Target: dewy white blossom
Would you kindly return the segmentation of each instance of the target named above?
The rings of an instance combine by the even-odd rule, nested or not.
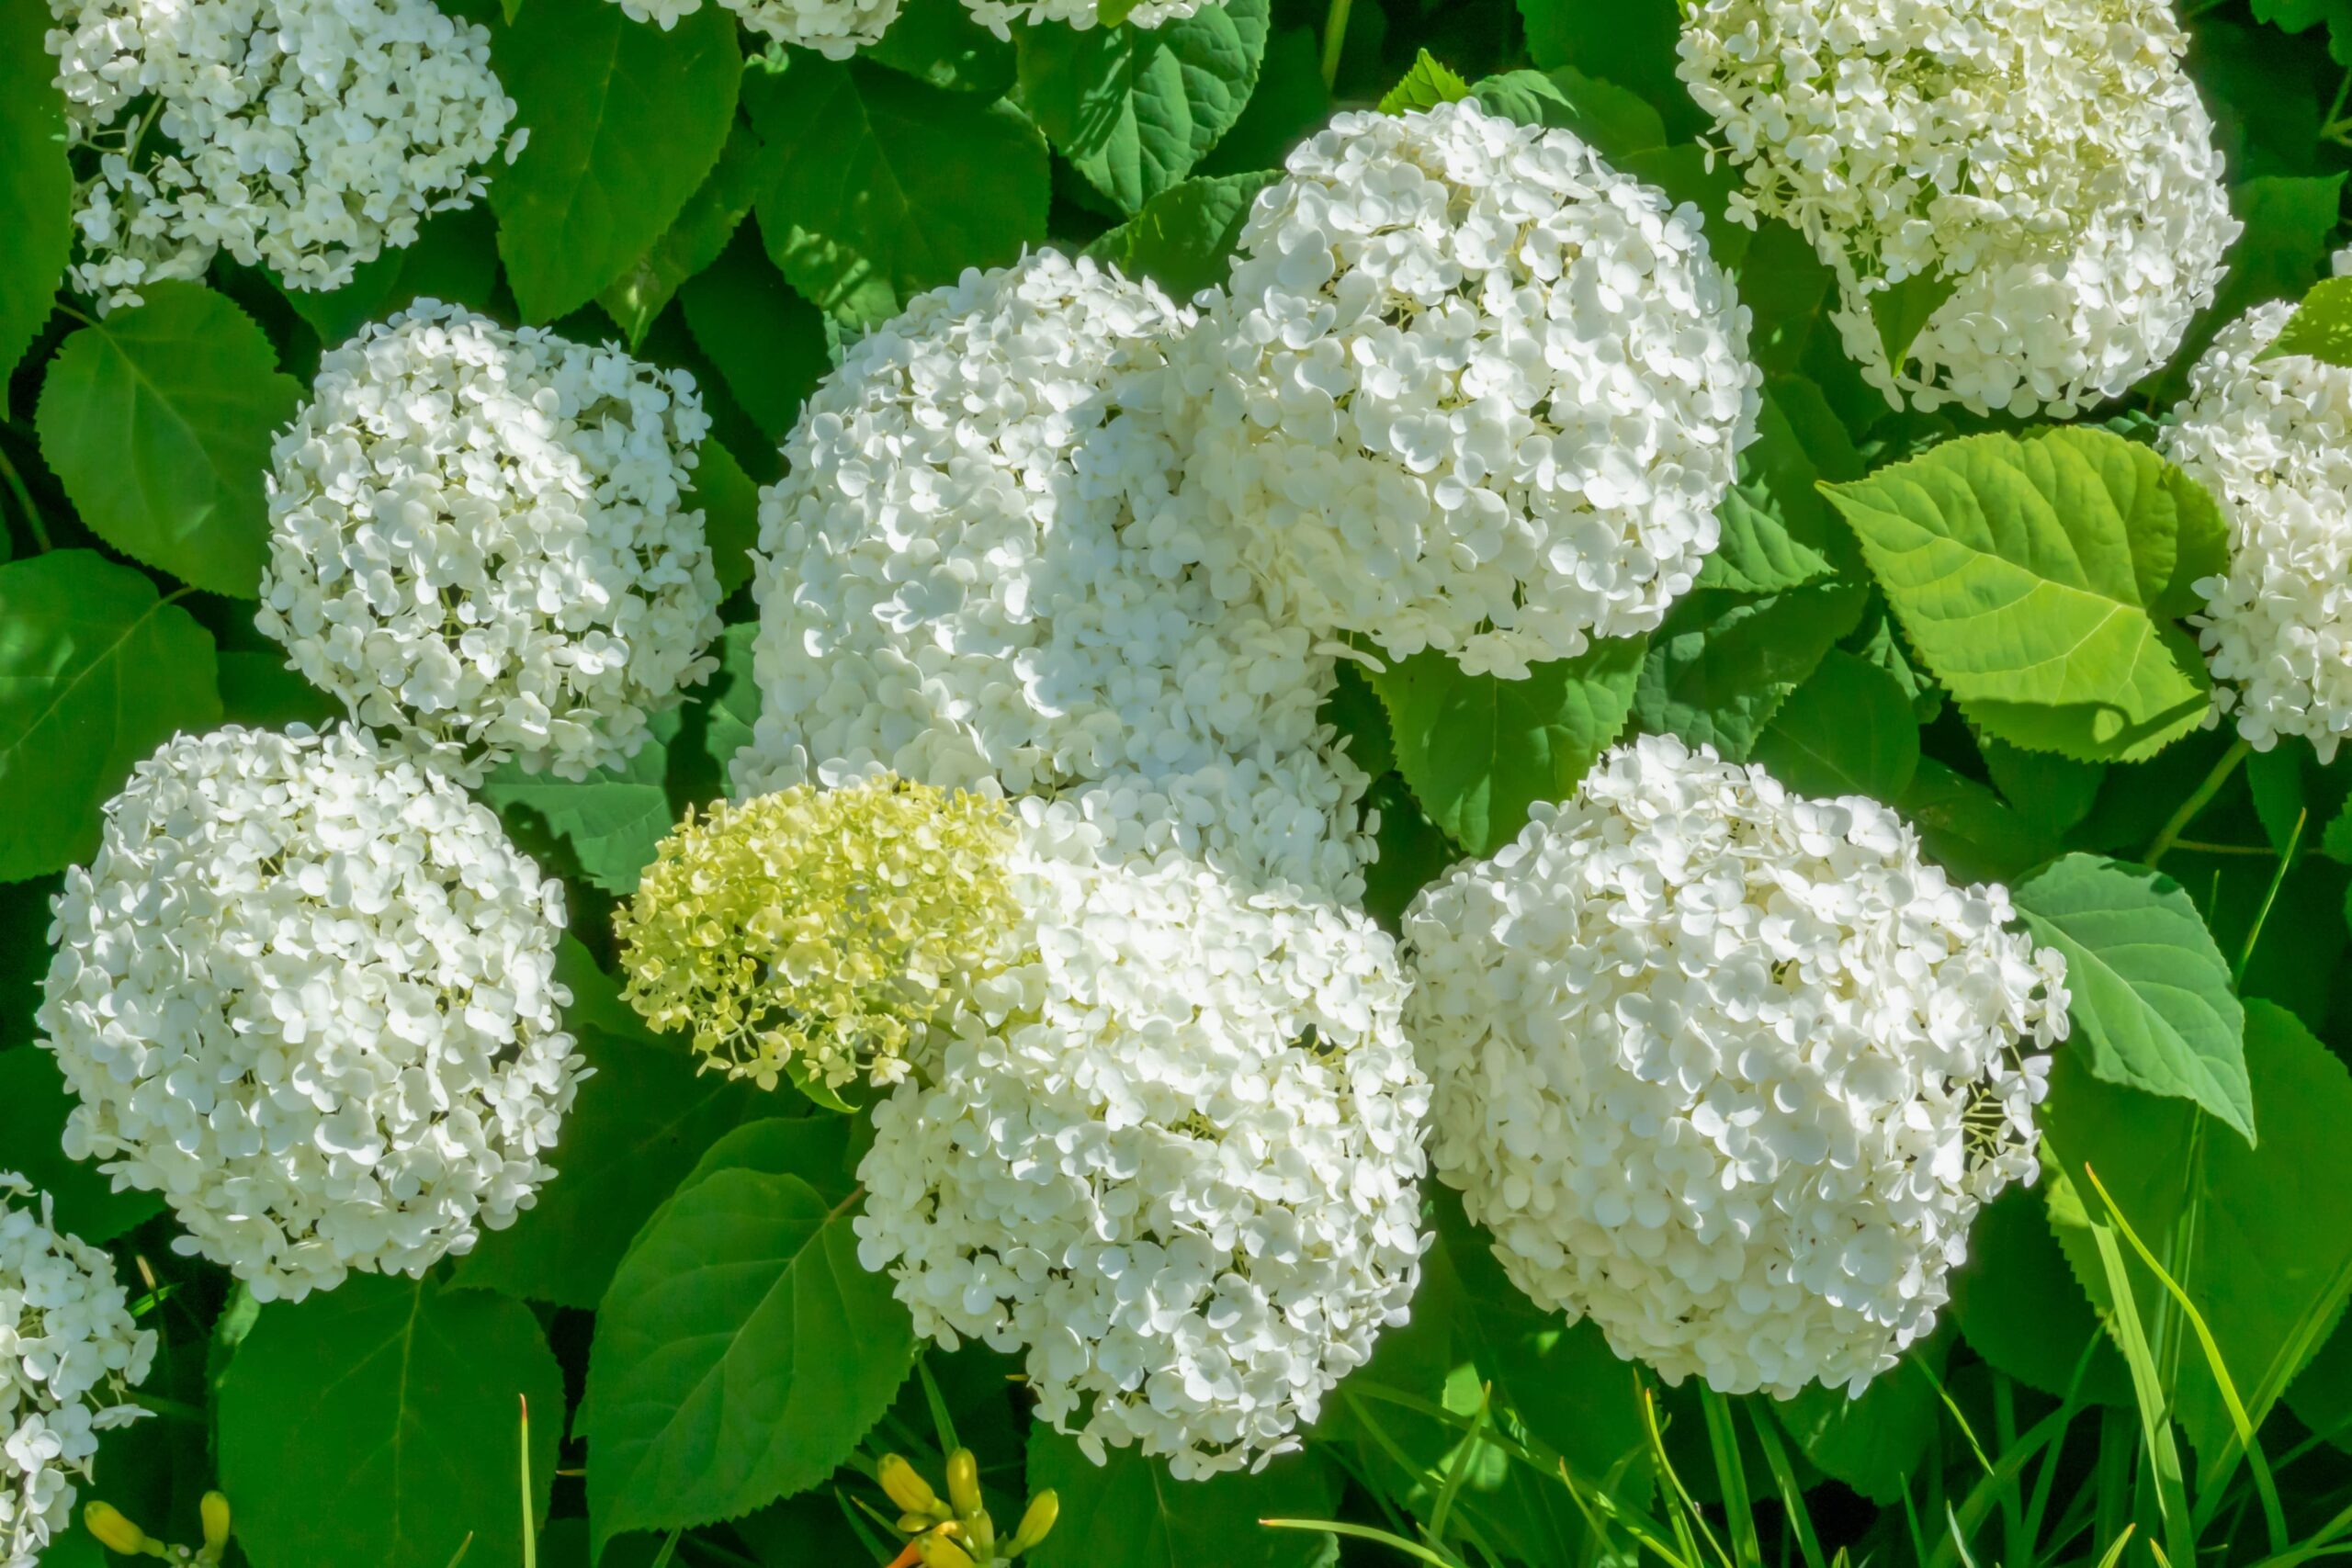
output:
[[[1180,1480],[1251,1465],[1293,1446],[1337,1380],[1367,1359],[1380,1329],[1403,1322],[1419,1273],[1422,1117],[1429,1094],[1398,1024],[1405,986],[1389,940],[1362,917],[1283,894],[1252,894],[1195,861],[1108,862],[1066,806],[1029,801],[1012,877],[1035,951],[979,989],[980,1010],[948,1039],[935,1080],[904,1085],[876,1110],[876,1141],[859,1169],[868,1198],[855,1226],[865,1266],[889,1272],[920,1332],[951,1348],[967,1338],[1022,1352],[1040,1415],[1097,1459],[1114,1446],[1166,1456]]]
[[[2290,301],[2260,305],[2222,331],[2191,374],[2189,393],[2161,436],[2164,451],[2213,494],[2229,529],[2230,558],[2226,574],[2197,583],[2207,607],[2194,621],[2217,685],[2214,697],[2245,739],[2266,751],[2282,737],[2305,737],[2326,762],[2352,727],[2352,370],[2301,355],[2263,357],[2296,309]]]
[[[137,1328],[107,1254],[56,1229],[50,1204],[21,1176],[0,1170],[0,1568],[34,1568],[44,1548],[70,1527],[76,1479],[88,1479],[100,1429],[127,1424],[144,1413],[126,1402],[128,1386],[144,1381],[155,1351],[155,1335]]]
[[[1701,0],[1684,8],[1680,73],[1747,177],[1732,216],[1781,218],[1804,232],[1839,279],[1835,321],[1864,376],[1896,402],[2066,417],[2117,394],[2171,357],[2195,312],[2211,302],[2239,224],[2231,215],[2211,120],[2180,62],[2187,41],[2166,0]],[[1898,367],[1890,365],[1872,302],[1898,284],[1920,305],[1949,287]]]
[[[878,41],[900,11],[901,0],[720,0],[746,27],[763,37],[812,51],[832,60],[845,60],[863,48]],[[702,0],[615,0],[633,20],[654,23],[666,31],[701,8]]]
[[[1431,1163],[1491,1233],[1506,1272],[1537,1304],[1595,1319],[1619,1355],[1646,1360],[1671,1382],[1696,1373],[1719,1391],[1788,1395],[1812,1382],[1858,1391],[1933,1325],[1978,1209],[2012,1180],[2035,1179],[2033,1107],[2044,1089],[2048,1045],[2067,1032],[2060,956],[2003,929],[2013,911],[2000,886],[1954,886],[1891,810],[1860,796],[1821,801],[1793,795],[1762,772],[1657,737],[1609,752],[1566,804],[1535,807],[1530,828],[1490,860],[1464,864],[1419,895],[1404,923],[1416,985],[1406,1021],[1434,1085]]]
[[[482,168],[500,150],[516,109],[492,71],[486,28],[449,18],[429,0],[49,0],[57,27],[47,35],[74,142],[96,150],[96,171],[76,196],[83,257],[72,270],[74,285],[108,304],[136,303],[141,285],[162,278],[200,278],[219,249],[249,265],[267,265],[290,289],[333,289],[349,282],[356,265],[413,242],[426,214],[471,205],[487,188]]]
[[[1199,850],[1239,869],[1349,893],[1371,852],[1357,805],[1367,782],[1317,719],[1333,665],[1305,631],[1273,618],[1227,541],[1173,486],[1181,457],[1169,425],[1164,347],[1192,319],[1152,287],[1044,251],[1008,269],[967,273],[859,341],[808,400],[784,446],[788,474],[763,494],[754,592],[762,609],[753,662],[763,702],[754,738],[734,761],[738,795],[888,771],[932,786],[1085,797],[1097,816],[1124,818],[1135,848]]]
[[[442,1256],[469,1251],[481,1228],[503,1228],[554,1173],[545,1161],[582,1068],[557,1011],[570,998],[553,977],[563,891],[507,841],[495,818],[436,772],[386,753],[368,736],[340,726],[323,735],[230,729],[167,741],[106,808],[102,844],[89,867],[70,869],[52,906],[54,953],[38,1021],[77,1101],[66,1125],[66,1152],[98,1163],[119,1185],[161,1192],[187,1234],[175,1247],[226,1266],[264,1301],[334,1287],[353,1269],[420,1275]]]
[[[1323,632],[1359,633],[1396,658],[1436,647],[1473,671],[1522,676],[1528,662],[1576,655],[1589,640],[1654,629],[1720,537],[1715,513],[1756,424],[1760,374],[1747,359],[1747,317],[1709,254],[1696,211],[1612,169],[1571,132],[1516,125],[1465,101],[1404,115],[1346,112],[1289,155],[1286,176],[1260,196],[1242,231],[1229,290],[1177,356],[1189,394],[1203,404],[1188,472],[1284,617]]]
[[[289,650],[289,666],[342,700],[360,723],[390,730],[409,751],[469,780],[508,759],[573,780],[632,756],[648,739],[648,721],[717,668],[706,650],[718,630],[718,591],[699,512],[686,509],[697,445],[709,426],[690,376],[638,363],[616,346],[580,346],[538,328],[510,331],[460,308],[425,299],[324,355],[311,400],[277,441],[269,489],[271,539],[256,624]]]
[[[1082,31],[1102,24],[1102,0],[964,0],[968,11],[1001,39],[1012,39],[1013,26],[1061,22]],[[1119,12],[1120,21],[1147,30],[1193,15],[1207,0],[1144,0]]]

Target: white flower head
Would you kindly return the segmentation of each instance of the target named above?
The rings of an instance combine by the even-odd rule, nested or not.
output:
[[[1103,23],[1103,0],[964,0],[969,12],[1001,39],[1012,39],[1013,24],[1028,26],[1058,21],[1082,32]],[[1194,15],[1208,0],[1144,0],[1116,10],[1116,20],[1146,30]]]
[[[1096,1459],[1116,1446],[1166,1457],[1180,1480],[1257,1464],[1291,1447],[1337,1381],[1366,1359],[1381,1329],[1403,1322],[1419,1275],[1421,1122],[1429,1094],[1398,1024],[1405,987],[1390,941],[1362,917],[1285,893],[1252,894],[1195,860],[1103,861],[1066,805],[1028,801],[1012,870],[1017,900],[1028,913],[1031,956],[987,983],[974,1016],[952,1032],[933,1081],[905,1084],[876,1110],[876,1142],[859,1169],[868,1200],[855,1226],[865,1266],[888,1272],[919,1332],[952,1348],[967,1337],[1024,1355],[1039,1414]]]
[[[246,265],[267,265],[289,289],[337,289],[384,250],[410,245],[427,214],[470,206],[487,189],[483,169],[504,142],[515,108],[492,71],[487,29],[450,19],[429,0],[48,0],[58,27],[47,35],[74,142],[97,150],[98,173],[77,193],[76,214],[84,258],[72,269],[74,285],[110,305],[138,303],[140,287],[157,278],[200,278],[220,249]],[[153,99],[154,123],[126,116],[136,102]]]
[[[1187,474],[1283,616],[1323,633],[1359,633],[1396,658],[1438,648],[1473,671],[1520,677],[1529,662],[1577,655],[1590,640],[1655,629],[1720,537],[1715,513],[1756,426],[1761,375],[1747,357],[1747,317],[1708,253],[1697,211],[1615,170],[1569,131],[1521,126],[1464,101],[1403,115],[1346,112],[1289,155],[1286,176],[1260,195],[1242,231],[1229,288],[1177,358],[1199,424]]]
[[[1790,1394],[1815,1382],[1857,1392],[1933,1325],[1978,1209],[2011,1181],[2037,1176],[2032,1108],[2045,1089],[2046,1047],[2067,1032],[2062,960],[2004,929],[2013,911],[2000,886],[1957,886],[1920,856],[1915,834],[1889,809],[1862,797],[1815,800],[1671,739],[1653,737],[1607,753],[1567,803],[1536,807],[1529,829],[1490,860],[1465,863],[1419,896],[1404,923],[1415,985],[1407,1022],[1433,1084],[1431,1164],[1493,1237],[1508,1276],[1539,1305],[1595,1320],[1619,1355],[1646,1360],[1672,1383],[1695,1373],[1720,1392]]]
[[[76,1479],[88,1479],[99,1431],[143,1414],[126,1403],[129,1387],[146,1379],[157,1344],[154,1333],[137,1328],[107,1254],[56,1229],[49,1199],[15,1173],[0,1171],[0,1568],[33,1568],[46,1546],[70,1527]]]
[[[2162,434],[2163,450],[2212,494],[2229,528],[2230,559],[2227,573],[2195,584],[2207,604],[2194,623],[2216,682],[2215,701],[2256,748],[2267,750],[2282,737],[2304,736],[2326,762],[2352,727],[2352,370],[2301,355],[2264,355],[2296,310],[2290,302],[2259,305],[2221,333],[2191,374],[2189,393]]]
[[[899,13],[902,0],[720,0],[749,29],[765,38],[814,51],[831,60],[844,60],[878,40]],[[702,0],[615,0],[633,20],[654,23],[666,31],[701,8]]]
[[[1334,667],[1305,630],[1273,617],[1229,546],[1172,483],[1182,459],[1166,412],[1166,344],[1193,320],[1156,288],[1050,251],[926,293],[857,344],[809,398],[784,446],[788,474],[763,493],[753,592],[762,609],[753,663],[763,703],[753,740],[735,759],[734,787],[745,797],[810,781],[834,784],[883,770],[933,787],[1088,797],[1096,815],[1125,820],[1136,849],[1200,850],[1223,863],[1319,888],[1352,891],[1372,849],[1357,806],[1367,782],[1317,717]]]
[[[581,346],[539,328],[511,331],[458,307],[424,299],[324,355],[311,400],[277,441],[268,493],[273,532],[256,624],[288,649],[290,667],[343,701],[359,723],[389,730],[404,749],[469,781],[505,760],[574,780],[632,756],[648,739],[648,720],[712,672],[719,595],[699,511],[686,510],[696,446],[709,427],[690,375],[640,364],[614,345]]]
[[[1683,10],[1680,74],[1747,177],[1732,215],[1783,219],[1804,233],[1839,279],[1835,319],[1849,353],[1890,400],[1929,410],[1953,400],[1974,411],[2067,417],[2118,394],[2172,356],[2196,311],[2212,300],[2226,251],[2243,227],[2231,215],[2211,120],[2181,63],[2187,42],[2167,0],[1697,0]],[[1890,364],[1871,302],[1891,287],[1950,288],[1897,367]]]
[[[508,842],[495,818],[437,772],[388,753],[365,733],[339,727],[322,735],[229,729],[167,741],[106,807],[102,844],[89,867],[70,869],[53,903],[52,957],[38,1021],[77,1101],[66,1125],[66,1152],[96,1162],[122,1186],[160,1192],[187,1234],[175,1247],[226,1266],[264,1301],[335,1287],[351,1269],[414,1275],[511,1222],[554,1173],[545,1161],[583,1069],[557,1011],[570,998],[553,977],[563,891]]]

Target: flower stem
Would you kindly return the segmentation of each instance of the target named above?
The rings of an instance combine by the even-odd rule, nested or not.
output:
[[[1351,0],[1329,0],[1324,34],[1320,66],[1322,78],[1328,91],[1334,87],[1349,24]]]
[[[2154,870],[2199,815],[2209,806],[2251,750],[2250,743],[2242,737],[2234,740],[2193,793],[2186,799],[2150,842],[2142,858],[2143,863]]]

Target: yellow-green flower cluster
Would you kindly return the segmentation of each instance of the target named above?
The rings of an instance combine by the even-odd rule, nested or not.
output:
[[[711,1066],[772,1089],[782,1077],[834,1090],[864,1075],[878,1085],[903,1079],[922,1031],[950,1014],[973,982],[1002,967],[1019,917],[1003,871],[1014,840],[1012,818],[1000,802],[886,777],[831,791],[805,784],[686,818],[663,842],[632,901],[616,914],[628,999],[657,1031],[687,1031]]]

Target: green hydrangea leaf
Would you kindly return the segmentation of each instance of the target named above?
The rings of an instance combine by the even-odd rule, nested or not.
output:
[[[1657,110],[1636,94],[1566,65],[1549,72],[1521,69],[1487,77],[1473,85],[1469,95],[1489,112],[1524,123],[1571,130],[1608,159],[1617,160],[1668,145],[1667,132]]]
[[[1830,649],[1856,626],[1868,595],[1860,585],[1833,580],[1760,598],[1716,590],[1696,589],[1678,603],[1651,640],[1634,693],[1634,712],[1645,731],[1673,734],[1692,744],[1710,744],[1726,760],[1745,762],[1785,699],[1813,675]]]
[[[1992,781],[2014,811],[2049,834],[2064,835],[2086,818],[2094,807],[2109,772],[2107,765],[2080,762],[2049,752],[2025,750],[1989,736],[1979,737],[1979,750]]]
[[[995,37],[960,0],[909,0],[879,40],[863,52],[865,58],[901,72],[932,86],[994,98],[1012,87],[1017,75],[1014,46]]]
[[[759,490],[729,450],[714,434],[700,446],[688,503],[704,511],[706,539],[712,552],[715,573],[723,601],[749,581],[753,571],[751,552],[757,544]]]
[[[181,607],[162,599],[147,577],[86,550],[60,550],[0,566],[0,880],[19,880],[88,860],[100,840],[99,810],[138,763],[177,731],[209,731],[222,716],[212,637]]]
[[[2062,427],[2020,439],[2001,434],[1952,441],[1853,483],[1823,487],[1854,531],[1911,647],[1981,729],[2016,745],[2091,761],[2144,760],[2203,722],[2211,682],[2193,638],[2177,619],[2199,606],[2192,583],[2223,568],[2225,536],[2215,504],[2197,484],[2150,449],[2101,430]]]
[[[517,1472],[521,1400],[531,1407],[533,1514],[544,1518],[554,1475],[564,1400],[562,1373],[531,1310],[495,1293],[449,1289],[433,1280],[362,1274],[300,1302],[266,1304],[220,1380],[217,1404],[220,1484],[233,1499],[236,1538],[253,1568],[404,1568],[449,1562],[469,1537],[475,1562],[519,1562],[524,1546]]]
[[[383,251],[377,258],[357,267],[351,282],[334,291],[284,289],[286,301],[317,333],[322,345],[331,348],[348,341],[368,322],[384,320],[421,298],[458,303],[492,314],[498,269],[495,220],[487,207],[478,205],[429,217],[412,246]]]
[[[28,1044],[0,1051],[0,1165],[25,1177],[54,1201],[58,1227],[96,1246],[108,1243],[164,1209],[160,1194],[138,1188],[118,1192],[95,1163],[72,1160],[62,1152],[62,1136],[74,1101],[50,1050]]]
[[[1566,66],[1618,83],[1657,108],[1672,122],[1668,128],[1678,136],[1690,136],[1706,123],[1676,73],[1680,17],[1675,0],[1613,0],[1605,6],[1589,0],[1516,0],[1524,25],[1528,57],[1538,69],[1548,72]]]
[[[2011,880],[2052,856],[2059,848],[2054,838],[2013,810],[1994,790],[1933,759],[1922,757],[1899,807],[1918,831],[1928,855],[1958,879],[1968,882]]]
[[[823,316],[793,290],[750,232],[740,232],[715,263],[683,285],[678,297],[695,343],[719,370],[729,389],[773,444],[781,442],[797,418],[801,402],[831,366]]]
[[[1224,283],[1241,231],[1257,195],[1280,176],[1269,172],[1188,179],[1152,197],[1134,218],[1099,236],[1084,253],[1131,277],[1148,278],[1179,300],[1188,299],[1203,289]]]
[[[2352,367],[2352,276],[2328,278],[2312,288],[2262,357],[2272,358],[2293,355],[2307,355],[2332,365]]]
[[[1920,758],[1919,729],[1908,699],[1892,674],[1857,656],[1833,648],[1809,679],[1789,694],[1759,738],[1752,758],[1789,787],[1817,797],[1860,794],[1892,805],[1901,800],[1911,786]]]
[[[1277,1460],[1261,1473],[1223,1473],[1204,1481],[1177,1482],[1170,1478],[1164,1460],[1142,1458],[1133,1448],[1112,1450],[1099,1467],[1074,1442],[1040,1421],[1032,1427],[1027,1453],[1027,1485],[1031,1495],[1049,1488],[1057,1494],[1061,1510],[1055,1529],[1026,1559],[1037,1568],[1159,1568],[1176,1563],[1215,1563],[1219,1568],[1303,1568],[1328,1560],[1329,1539],[1311,1532],[1262,1529],[1257,1521],[1267,1517],[1328,1518],[1339,1497],[1336,1479],[1318,1456],[1292,1454]]]
[[[1095,189],[1128,215],[1185,176],[1237,121],[1256,84],[1268,34],[1269,0],[1218,0],[1192,14],[1147,29],[1129,23],[1077,29],[1055,24],[1028,27],[1018,35],[1021,92],[1052,143]]]
[[[2254,1105],[2247,1077],[2245,1011],[2232,990],[2230,968],[2185,890],[2169,877],[2126,863],[2080,853],[2064,856],[2014,889],[2014,898],[2036,941],[2055,948],[2066,958],[2075,1032],[2066,1048],[2097,1077],[2154,1094],[2192,1100],[2252,1142],[2255,1136]]]
[[[45,6],[11,6],[0,17],[0,404],[5,404],[6,379],[51,313],[53,296],[71,254],[73,178],[65,149],[63,103],[52,84],[57,62],[43,44],[50,18]]]
[[[1810,1384],[1792,1399],[1770,1406],[1798,1450],[1817,1468],[1881,1506],[1899,1505],[1905,1486],[1936,1437],[1942,1407],[1938,1386],[1944,1358],[1943,1340],[1936,1337],[1911,1348],[1898,1366],[1878,1376],[1859,1397],[1841,1388]]]
[[[36,419],[42,453],[89,527],[116,548],[200,588],[241,598],[255,598],[266,552],[268,525],[263,486],[275,431],[291,418],[302,393],[300,384],[278,371],[271,343],[254,321],[224,296],[190,283],[166,282],[146,286],[144,304],[110,314],[71,335],[44,379]]]
[[[489,773],[479,791],[486,803],[503,814],[526,811],[570,845],[587,881],[611,893],[626,896],[635,891],[642,869],[649,864],[674,820],[665,783],[668,767],[667,743],[678,734],[682,716],[674,708],[650,719],[651,737],[631,759],[573,782],[545,772],[531,773],[512,761]]]
[[[537,0],[494,39],[496,69],[529,134],[523,152],[491,181],[491,201],[499,220],[499,246],[517,305],[526,321],[550,321],[587,304],[632,267],[668,231],[717,164],[734,122],[741,61],[733,13],[707,5],[664,29],[633,22],[607,0]]]
[[[2085,1402],[2129,1407],[2132,1399],[2128,1371],[2068,1263],[2048,1218],[2042,1191],[2014,1184],[1978,1214],[1970,1239],[1969,1265],[1951,1274],[1952,1315],[1973,1350],[1996,1371],[2052,1396],[2064,1396],[2075,1382],[2075,1368],[2087,1348],[2093,1358],[2079,1388]]]
[[[716,166],[688,199],[666,232],[598,295],[598,300],[635,348],[682,287],[720,257],[775,176],[777,163],[747,121],[739,118],[730,130]]]
[[[1424,111],[1471,96],[1471,87],[1463,78],[1422,49],[1405,76],[1380,99],[1377,107],[1382,114],[1399,115],[1411,111]]]

